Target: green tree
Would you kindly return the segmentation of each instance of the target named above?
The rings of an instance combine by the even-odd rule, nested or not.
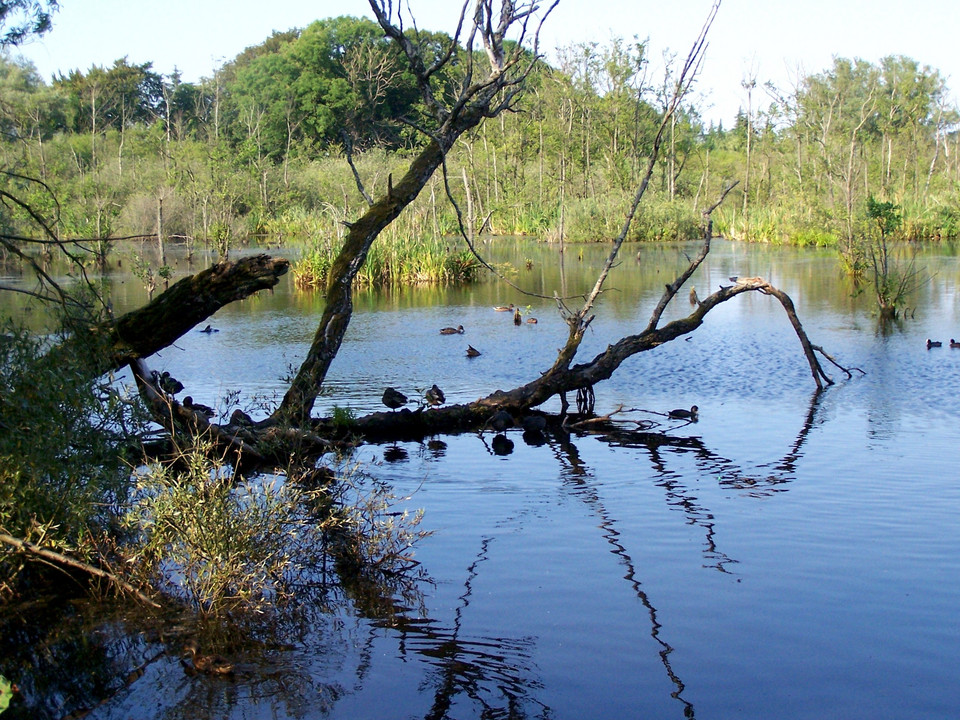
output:
[[[0,47],[8,45],[18,45],[31,36],[44,34],[52,28],[52,16],[58,9],[59,3],[55,0],[0,0]]]

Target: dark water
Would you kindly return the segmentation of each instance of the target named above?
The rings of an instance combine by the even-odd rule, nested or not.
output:
[[[701,298],[731,275],[764,275],[792,296],[810,337],[844,364],[867,372],[850,380],[828,367],[837,384],[818,396],[794,333],[775,299],[753,294],[722,305],[693,336],[631,359],[611,382],[597,388],[597,412],[700,406],[700,422],[682,427],[638,410],[625,417],[657,420],[665,434],[551,435],[545,444],[526,444],[517,430],[511,455],[493,454],[490,434],[443,437],[443,443],[362,447],[356,456],[425,513],[424,526],[434,531],[416,554],[430,578],[390,621],[371,619],[346,600],[317,609],[290,647],[274,654],[263,672],[230,680],[186,676],[173,656],[161,656],[89,717],[384,718],[948,718],[960,709],[960,486],[958,478],[960,351],[947,347],[950,336],[960,338],[960,265],[952,251],[937,248],[920,259],[930,278],[912,297],[913,319],[880,334],[869,296],[855,296],[828,253],[719,243],[694,280]],[[386,383],[410,393],[439,383],[450,401],[465,401],[527,380],[550,365],[566,334],[553,301],[524,298],[501,282],[464,289],[361,294],[346,342],[317,410],[324,415],[335,406],[374,411]],[[284,289],[224,310],[213,320],[219,334],[191,333],[152,362],[181,379],[198,401],[212,404],[227,391],[238,390],[242,404],[277,393],[287,364],[297,364],[314,330],[320,301]],[[684,262],[680,247],[643,248],[639,263],[629,253],[612,278],[580,357],[588,358],[624,333],[643,328],[663,286]],[[603,248],[569,248],[561,277],[554,247],[504,241],[492,250],[518,266],[515,283],[549,293],[583,293],[602,258]],[[540,321],[517,328],[492,305],[518,302]],[[127,666],[149,659],[149,646],[126,641]],[[440,337],[440,326],[465,325],[464,336]],[[464,353],[468,341],[484,354],[471,361]],[[945,347],[927,351],[926,337],[943,340]],[[684,293],[671,316],[689,311]]]

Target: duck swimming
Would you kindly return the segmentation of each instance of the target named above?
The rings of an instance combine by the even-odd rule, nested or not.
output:
[[[463,334],[465,331],[463,326],[459,324],[459,326],[455,328],[451,327],[445,327],[440,330],[440,334],[444,335]]]
[[[185,643],[183,654],[181,658],[181,663],[188,674],[194,675],[200,673],[210,675],[229,676],[234,674],[235,665],[219,655],[213,655],[201,654],[199,642],[194,638],[192,638]]]
[[[470,358],[474,358],[481,355],[480,351],[469,344],[466,352],[466,356]]]
[[[941,341],[934,341],[928,338],[926,344],[927,349],[943,346]]]
[[[494,310],[497,312],[510,312],[514,310],[514,306],[515,305],[511,304],[507,306],[494,306]]]
[[[668,416],[675,419],[683,419],[692,421],[696,421],[698,417],[698,406],[694,405],[689,410],[683,409],[676,409],[669,411]]]

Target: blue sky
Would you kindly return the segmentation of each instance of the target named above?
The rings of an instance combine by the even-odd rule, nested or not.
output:
[[[743,81],[753,75],[760,86],[768,80],[787,89],[799,72],[814,73],[830,67],[833,56],[858,57],[874,62],[889,54],[902,54],[942,71],[955,99],[960,89],[960,3],[955,0],[765,0],[723,0],[710,40],[706,65],[698,89],[706,99],[705,117],[730,124],[739,107],[747,107]],[[156,71],[167,74],[177,67],[189,82],[211,75],[215,67],[276,31],[304,26],[321,17],[370,14],[366,0],[281,0],[272,4],[251,0],[166,0],[162,3],[137,0],[61,0],[61,10],[54,18],[54,29],[43,39],[23,47],[19,52],[34,62],[45,79],[58,71],[109,65],[125,55],[134,63],[152,62]],[[612,36],[648,38],[655,58],[668,49],[684,56],[710,10],[711,0],[562,0],[544,27],[543,40],[548,56],[555,47],[581,41],[605,42]],[[459,4],[456,0],[408,0],[420,27],[452,32]],[[770,102],[761,92],[755,91],[754,102]]]

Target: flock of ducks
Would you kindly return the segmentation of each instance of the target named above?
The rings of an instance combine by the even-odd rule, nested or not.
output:
[[[927,349],[935,348],[940,347],[943,345],[942,341],[935,341],[928,338],[926,341],[926,345]],[[960,343],[952,338],[951,338],[949,342],[949,348],[960,348]]]
[[[546,426],[546,420],[542,416],[534,415],[524,417],[518,424],[514,419],[508,412],[502,410],[492,415],[483,428],[492,429],[500,436],[506,429],[519,424],[526,432],[541,433]],[[400,410],[411,400],[406,395],[393,387],[386,387],[380,400],[389,410]],[[437,407],[445,402],[444,392],[434,383],[432,387],[423,392],[421,407]],[[665,414],[670,418],[677,420],[684,420],[690,423],[698,421],[698,406],[694,405],[689,409],[674,409]],[[519,307],[512,304],[492,307],[495,312],[512,312],[514,324],[520,326],[523,322],[522,314]],[[463,335],[466,331],[462,324],[455,327],[451,326],[440,328],[439,333],[446,336]],[[468,344],[466,354],[467,358],[475,358],[481,355],[480,351]],[[531,317],[526,320],[527,324],[537,324],[537,318]],[[928,340],[928,347],[940,344]],[[960,343],[955,344],[951,339],[951,346],[960,347]],[[690,294],[692,303],[695,296],[694,291]]]

